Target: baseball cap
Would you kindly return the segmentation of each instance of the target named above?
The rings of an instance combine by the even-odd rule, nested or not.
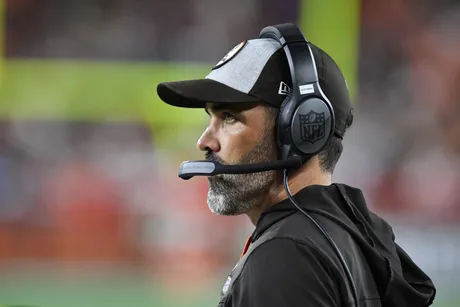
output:
[[[178,107],[191,108],[204,108],[207,103],[248,103],[261,102],[279,108],[292,88],[292,83],[289,66],[284,50],[276,40],[269,38],[260,38],[243,41],[234,47],[216,64],[205,78],[199,79],[160,83],[157,87],[158,96],[167,104]],[[330,56],[314,44],[309,43],[312,50],[318,72],[320,86],[334,108],[335,118],[335,129],[339,135],[343,135],[347,127],[351,124],[353,117],[353,109],[349,96],[347,84],[340,69]]]

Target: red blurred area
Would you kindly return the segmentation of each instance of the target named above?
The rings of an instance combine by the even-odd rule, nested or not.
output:
[[[191,275],[197,288],[210,281],[208,277],[233,261],[236,247],[239,248],[236,231],[246,224],[247,219],[216,216],[210,212],[206,204],[208,184],[205,178],[184,181],[176,176],[178,163],[169,160],[161,162],[157,160],[156,148],[146,126],[138,123],[111,124],[101,123],[37,121],[31,122],[4,121],[1,126],[0,171],[0,259],[13,261],[26,259],[58,261],[64,267],[69,269],[76,268],[75,263],[101,261],[105,263],[119,263],[125,265],[146,266],[152,275],[173,286],[182,283],[188,283]]]

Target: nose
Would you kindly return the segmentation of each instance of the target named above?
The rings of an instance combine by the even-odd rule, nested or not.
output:
[[[219,152],[220,150],[220,145],[215,135],[215,134],[209,126],[203,133],[197,142],[197,148],[201,151],[206,151]]]

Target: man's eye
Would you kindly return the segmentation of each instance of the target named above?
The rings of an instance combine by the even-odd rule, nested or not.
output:
[[[223,112],[222,116],[223,116],[224,121],[227,123],[232,123],[236,122],[237,119],[231,114],[227,112]]]

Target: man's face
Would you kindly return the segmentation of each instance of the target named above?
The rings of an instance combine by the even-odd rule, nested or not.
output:
[[[240,164],[264,162],[276,159],[276,148],[274,136],[274,128],[275,120],[271,118],[268,107],[260,104],[243,104],[237,105],[207,104],[206,111],[210,117],[208,126],[198,141],[197,146],[200,150],[206,152],[205,156],[207,160],[215,161],[225,164]],[[222,215],[237,215],[249,212],[255,206],[263,202],[276,177],[274,171],[249,174],[226,174],[208,177],[209,186],[208,199],[208,206],[212,212]]]

